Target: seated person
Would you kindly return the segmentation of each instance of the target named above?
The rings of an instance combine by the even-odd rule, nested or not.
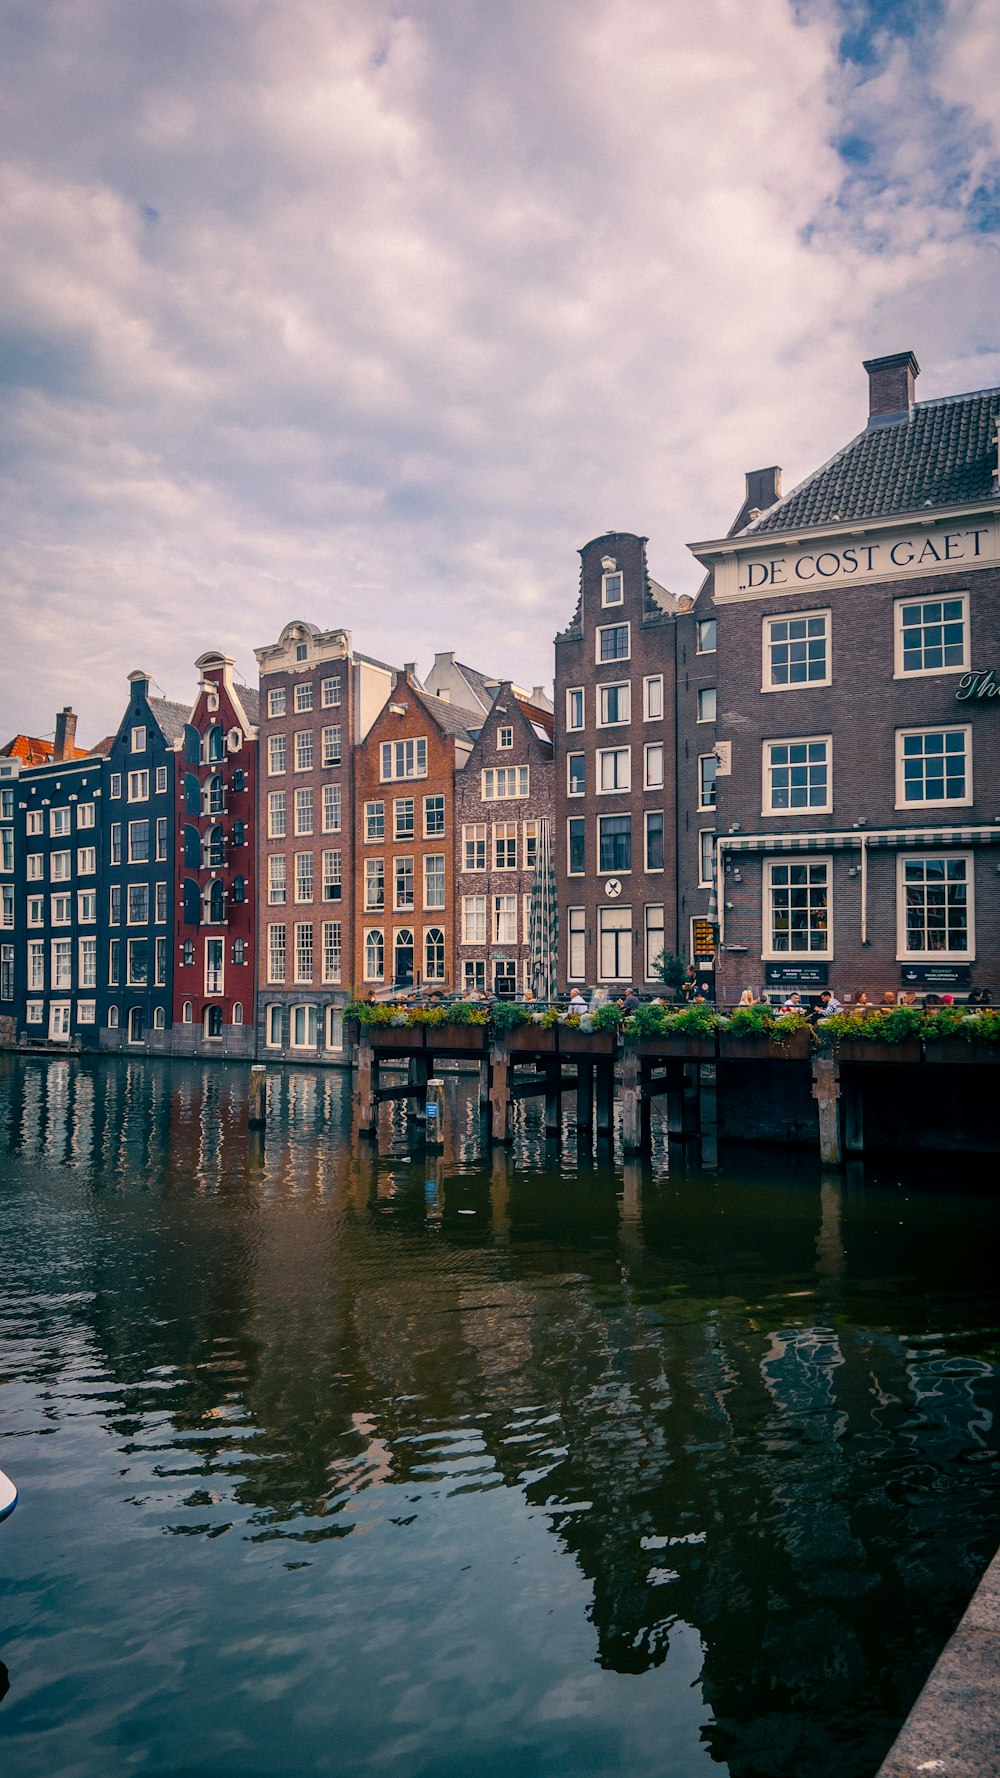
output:
[[[831,1017],[844,1010],[842,1005],[829,989],[824,989],[820,994],[818,1003],[815,1009],[815,1015],[818,1021]]]
[[[568,1012],[578,1015],[587,1011],[587,1003],[579,987],[575,987],[570,990],[568,1005]]]
[[[752,989],[747,988],[742,991],[738,1004],[739,1007],[751,1006],[757,1003]]]
[[[801,1002],[801,997],[798,991],[794,991],[789,994],[779,1010],[779,1017],[803,1013],[804,1009]]]

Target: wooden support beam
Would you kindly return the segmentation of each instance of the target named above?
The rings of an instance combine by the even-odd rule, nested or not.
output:
[[[491,1081],[490,1096],[491,1118],[491,1139],[495,1142],[507,1144],[512,1140],[512,1102],[510,1090],[511,1068],[510,1051],[504,1046],[497,1046],[491,1049]]]
[[[594,1068],[591,1058],[578,1058],[576,1064],[576,1124],[578,1131],[592,1131],[594,1122]]]
[[[407,1068],[408,1086],[405,1092],[395,1091],[393,1097],[411,1096],[415,1102],[408,1114],[410,1120],[418,1122],[424,1121],[427,1082],[432,1071],[431,1066],[432,1058],[421,1052],[410,1056]],[[382,1097],[386,1096],[383,1091]]]
[[[599,1137],[610,1138],[613,1133],[615,1085],[615,1073],[614,1060],[602,1057],[595,1061],[597,1080],[596,1100],[597,1104],[597,1133]]]
[[[355,1092],[359,1123],[359,1134],[373,1138],[377,1133],[379,1061],[366,1034],[362,1032],[358,1048],[358,1067]]]
[[[632,1046],[626,1043],[621,1057],[622,1099],[622,1128],[623,1152],[627,1155],[640,1154],[642,1147],[642,1090],[641,1067],[639,1055]]]
[[[848,1075],[842,1078],[842,1092],[844,1104],[844,1146],[847,1155],[864,1153],[863,1095],[860,1074],[849,1069]]]
[[[558,1059],[546,1060],[544,1065],[545,1087],[545,1103],[544,1108],[545,1132],[547,1137],[557,1137],[561,1132],[561,1103],[562,1087],[561,1064]]]
[[[840,1084],[838,1060],[833,1057],[817,1057],[812,1064],[813,1082],[812,1093],[817,1102],[821,1159],[825,1164],[840,1165],[842,1158],[839,1111]]]
[[[261,1065],[251,1066],[248,1109],[248,1128],[253,1129],[264,1129],[266,1121],[266,1088],[267,1078],[266,1067]]]

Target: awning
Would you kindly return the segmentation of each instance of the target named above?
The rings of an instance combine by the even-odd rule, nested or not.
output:
[[[727,852],[776,852],[780,853],[843,850],[859,847],[863,836],[861,832],[846,833],[718,836],[717,845],[723,845]]]
[[[910,830],[893,833],[875,833],[867,837],[868,848],[912,849],[939,846],[966,846],[976,844],[1000,843],[1000,826],[995,827],[943,828],[922,831]]]

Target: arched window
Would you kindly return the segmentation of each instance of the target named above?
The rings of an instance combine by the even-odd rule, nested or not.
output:
[[[220,774],[213,774],[207,781],[204,792],[204,813],[211,815],[218,815],[222,813],[224,808],[224,783]]]
[[[241,1003],[235,1003],[233,1007],[232,1022],[235,1027],[243,1024],[243,1009]]]
[[[412,986],[414,965],[414,935],[411,929],[400,929],[395,932],[394,943],[393,976],[395,986],[403,988]]]
[[[425,930],[425,966],[424,973],[426,981],[443,981],[445,977],[445,940],[443,930],[437,926]]]
[[[221,725],[215,724],[208,729],[205,738],[205,760],[209,762],[218,762],[223,760],[225,753],[225,742],[224,731]]]
[[[221,868],[224,863],[224,834],[221,826],[216,825],[209,829],[204,837],[202,865],[206,868]]]
[[[234,846],[241,846],[245,844],[245,824],[243,820],[237,819],[233,825],[232,842]]]
[[[194,965],[195,959],[195,949],[194,940],[183,940],[182,949],[182,965],[190,967]],[[196,884],[194,889],[198,890]]]
[[[236,903],[243,903],[246,898],[246,892],[245,879],[241,876],[237,876],[233,882],[233,901]]]
[[[182,1022],[190,1025],[193,1021],[193,1007],[192,1002],[188,1000],[183,1003],[182,1012]]]
[[[235,965],[243,965],[245,961],[245,940],[241,937],[236,937],[233,942],[232,960]]]
[[[142,1041],[144,1033],[144,1025],[142,1009],[136,1005],[129,1009],[127,1025],[128,1039],[129,1043],[138,1043]]]
[[[205,1038],[212,1039],[222,1038],[222,1009],[217,1006],[210,1006],[205,1010],[204,1027]]]
[[[232,777],[232,788],[235,793],[243,793],[246,787],[245,772],[241,767],[234,770]]]
[[[378,929],[368,929],[365,934],[365,979],[369,981],[381,981],[384,977],[384,933]]]
[[[154,1009],[153,1018],[153,1029],[160,1031],[165,1030],[165,1012],[164,1008],[159,1006]]]
[[[118,1007],[113,1005],[109,1009],[107,1023],[109,1029],[116,1029],[119,1025],[119,1011]]]
[[[206,924],[215,925],[224,924],[225,920],[224,893],[222,882],[218,879],[212,879],[206,886],[204,893],[204,915]]]

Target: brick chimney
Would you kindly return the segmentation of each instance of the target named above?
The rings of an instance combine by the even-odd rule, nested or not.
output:
[[[65,707],[56,717],[54,744],[52,759],[55,764],[73,758],[77,718],[71,707]]]
[[[864,362],[863,367],[869,376],[869,426],[887,423],[908,416],[915,399],[915,381],[920,369],[912,350]]]
[[[769,467],[746,472],[746,506],[752,514],[766,511],[781,498],[781,470],[778,465]]]

